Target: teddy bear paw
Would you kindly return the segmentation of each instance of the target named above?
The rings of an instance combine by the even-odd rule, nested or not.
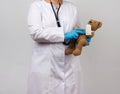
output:
[[[81,50],[77,49],[76,48],[73,52],[73,55],[76,56],[80,55],[81,54]]]
[[[73,53],[74,49],[68,48],[66,49],[65,50],[65,54],[68,55]]]

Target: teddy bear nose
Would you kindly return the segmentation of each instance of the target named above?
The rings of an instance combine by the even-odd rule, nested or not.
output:
[[[100,28],[102,25],[101,21],[100,23],[99,21],[98,27]]]

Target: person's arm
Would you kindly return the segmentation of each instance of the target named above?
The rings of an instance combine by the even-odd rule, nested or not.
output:
[[[33,40],[37,42],[64,42],[64,34],[63,27],[51,27],[43,28],[42,26],[41,19],[42,21],[41,17],[41,13],[38,3],[35,2],[31,3],[31,4],[29,9],[27,23],[29,32]]]

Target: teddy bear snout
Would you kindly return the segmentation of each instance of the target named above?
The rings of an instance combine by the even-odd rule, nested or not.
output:
[[[102,26],[102,22],[99,22],[98,24],[98,28],[100,28]]]

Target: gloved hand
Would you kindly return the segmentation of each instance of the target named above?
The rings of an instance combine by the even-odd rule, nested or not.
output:
[[[76,32],[81,35],[85,34],[85,30],[78,28],[72,30],[75,32]]]
[[[88,37],[86,39],[88,43],[88,47],[90,45],[91,39],[92,38]]]
[[[65,34],[65,40],[68,41],[69,41],[73,39],[77,39],[80,33],[81,34],[85,34],[85,31],[79,28],[75,29],[71,30],[73,31],[67,32]]]

